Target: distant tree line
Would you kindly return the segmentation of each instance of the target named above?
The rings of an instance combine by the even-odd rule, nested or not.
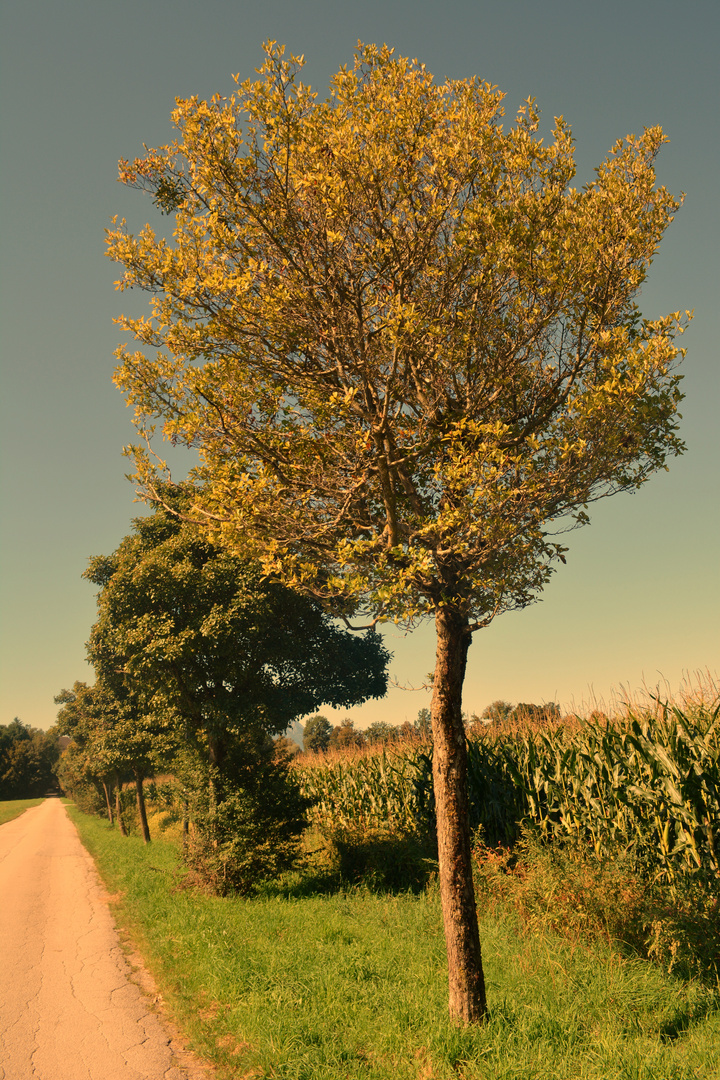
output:
[[[35,798],[59,791],[57,778],[54,771],[60,754],[57,731],[53,728],[47,731],[34,728],[15,718],[9,725],[0,725],[0,800]]]
[[[514,706],[509,702],[501,700],[495,700],[482,711],[479,718],[473,718],[487,724],[524,724],[539,725],[556,722],[561,719],[560,708],[556,703],[552,702],[539,705],[531,703],[519,703]]]
[[[385,721],[375,721],[365,729],[356,729],[351,717],[345,717],[339,725],[332,725],[325,715],[318,713],[308,718],[303,729],[303,749],[315,752],[391,744],[412,738],[429,738],[431,734],[431,717],[429,708],[421,708],[414,723],[406,720],[402,725],[395,725]],[[560,707],[554,702],[540,705],[529,703],[512,704],[502,700],[496,700],[485,708],[479,716],[474,713],[464,715],[466,729],[470,731],[477,726],[481,728],[493,724],[511,725],[521,723],[539,725],[555,722],[561,719]]]

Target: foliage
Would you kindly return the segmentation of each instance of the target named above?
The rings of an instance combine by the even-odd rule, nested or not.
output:
[[[502,700],[496,700],[486,707],[481,714],[481,719],[491,722],[498,723],[504,721],[507,717],[511,715],[513,707],[510,703]]]
[[[368,726],[364,733],[365,741],[368,745],[384,744],[396,742],[400,737],[400,727],[383,721],[375,721]]]
[[[325,102],[300,81],[301,62],[270,43],[257,82],[244,82],[231,98],[179,100],[173,115],[178,141],[121,165],[120,180],[145,190],[175,219],[172,245],[146,228],[135,238],[121,224],[108,235],[108,255],[125,267],[118,288],[139,287],[155,295],[151,319],[119,320],[153,355],[121,349],[117,381],[135,407],[141,429],[160,415],[168,439],[201,449],[195,514],[239,551],[256,540],[265,563],[316,592],[405,621],[450,604],[473,626],[531,601],[548,579],[552,562],[563,550],[547,533],[545,522],[583,522],[589,501],[638,486],[683,447],[676,433],[680,314],[643,321],[634,300],[678,201],[655,183],[654,160],[665,137],[657,126],[616,144],[590,184],[573,189],[573,139],[561,118],[547,143],[538,134],[539,112],[531,99],[505,129],[501,92],[476,78],[436,85],[423,66],[369,45],[335,76]],[[151,498],[162,501],[148,457],[138,450],[138,468]]]
[[[62,755],[58,768],[58,778],[63,790],[86,812],[98,813],[107,812],[111,822],[115,821],[123,835],[127,832],[129,821],[128,795],[122,789],[122,782],[135,773],[137,785],[159,759],[158,747],[154,744],[150,724],[136,724],[134,703],[117,678],[100,679],[92,686],[77,680],[71,689],[63,689],[55,698],[55,703],[62,706],[58,713],[58,731],[72,740]]]
[[[223,772],[198,760],[192,772],[185,768],[181,776],[185,792],[189,797],[192,823],[186,856],[191,872],[188,882],[201,884],[219,895],[252,893],[265,879],[274,878],[297,863],[301,853],[300,839],[307,823],[306,816],[309,800],[301,794],[295,773],[289,771],[287,758],[269,738],[249,731],[241,742],[235,742]]]
[[[333,835],[337,829],[346,833],[387,831],[402,834],[426,834],[428,830],[428,808],[431,798],[426,754],[418,748],[387,748],[383,746],[358,756],[339,756],[333,761],[308,762],[304,759],[294,764],[299,776],[302,791],[313,803],[309,818],[325,835]]]
[[[485,997],[472,887],[461,691],[471,634],[503,612],[524,607],[536,599],[565,550],[556,533],[586,522],[588,503],[617,492],[635,490],[684,447],[677,434],[681,313],[644,321],[635,300],[678,201],[655,183],[654,162],[664,138],[659,126],[618,142],[582,191],[570,186],[574,173],[572,136],[560,117],[547,144],[538,134],[540,115],[530,99],[507,131],[502,124],[501,93],[476,79],[435,84],[423,66],[375,46],[361,47],[352,68],[341,67],[324,102],[300,81],[301,62],[269,42],[257,82],[246,81],[230,99],[179,100],[173,116],[179,140],[120,167],[123,182],[144,188],[175,220],[171,245],[147,227],[135,238],[121,224],[108,233],[108,254],[125,267],[118,288],[140,287],[154,295],[151,318],[119,320],[151,354],[120,349],[117,377],[148,440],[158,417],[168,440],[200,450],[193,515],[236,552],[251,544],[267,570],[323,599],[345,616],[360,611],[410,625],[426,615],[435,618],[438,644],[433,697],[434,774],[441,891],[448,948],[451,1012],[468,1023],[485,1014]],[[138,475],[148,498],[163,505],[164,496],[150,452],[137,448]]]
[[[437,851],[431,839],[416,832],[400,833],[396,829],[349,825],[333,827],[324,837],[335,860],[340,881],[344,885],[359,885],[372,891],[385,892],[420,891],[427,887],[429,881],[437,875]]]
[[[58,791],[55,767],[59,758],[58,732],[54,727],[47,731],[35,729],[15,718],[9,725],[0,725],[0,799],[6,800],[30,798]]]
[[[58,730],[74,740],[63,757],[64,788],[76,799],[78,785],[94,785],[98,791],[103,785],[107,797],[107,786],[129,775],[142,778],[153,773],[156,767],[167,760],[173,748],[172,734],[167,723],[162,723],[148,709],[143,697],[132,683],[126,683],[123,674],[110,666],[108,656],[98,663],[98,679],[93,687],[77,680],[71,689],[63,689],[53,700],[62,707],[58,713]],[[116,665],[123,662],[121,657],[115,656]]]
[[[306,721],[303,731],[303,746],[305,750],[316,751],[324,750],[328,748],[331,732],[333,727],[326,717],[320,714],[315,714]]]
[[[354,729],[354,723],[350,717],[345,717],[339,725],[334,726],[330,734],[328,744],[328,749],[335,750],[339,750],[363,746],[365,742],[364,732]]]
[[[92,559],[86,576],[99,586],[98,614],[88,647],[91,660],[102,671],[118,672],[121,683],[140,698],[140,711],[170,725],[179,736],[209,749],[214,764],[221,769],[225,755],[246,726],[275,735],[322,702],[347,706],[385,693],[387,653],[373,632],[358,637],[336,628],[318,605],[281,585],[263,578],[257,564],[222,550],[171,513],[159,509],[151,517],[135,519],[133,533],[126,537],[112,556]],[[179,510],[188,496],[183,488],[166,489],[165,496]]]
[[[262,576],[258,564],[219,549],[176,513],[158,509],[152,516],[135,520],[133,531],[110,557],[94,557],[85,576],[99,586],[97,619],[87,649],[99,676],[98,687],[114,695],[118,715],[112,731],[121,736],[125,764],[131,765],[141,792],[142,778],[166,763],[180,776],[195,829],[187,855],[196,873],[221,892],[249,889],[253,875],[262,878],[293,862],[305,804],[295,790],[284,763],[272,763],[272,736],[321,703],[348,705],[385,693],[387,653],[374,631],[358,637],[336,627],[316,602]],[[179,513],[188,498],[187,488],[166,487],[165,496]]]
[[[431,734],[431,714],[429,708],[421,708],[418,712],[414,727],[416,732],[420,737],[429,738]]]
[[[276,754],[280,754],[285,758],[291,758],[301,752],[301,747],[292,739],[284,735],[279,735],[273,741]]]
[[[698,978],[716,987],[720,979],[720,904],[714,890],[685,879],[680,887],[672,890],[653,880],[631,852],[614,851],[611,857],[597,855],[593,848],[575,838],[554,845],[543,842],[536,831],[526,831],[514,849],[489,847],[479,839],[475,848],[478,900],[484,906],[498,912],[512,908],[518,915],[525,934],[557,933],[574,940],[592,941],[601,939],[626,945],[631,951],[659,963],[665,969],[687,979]]]

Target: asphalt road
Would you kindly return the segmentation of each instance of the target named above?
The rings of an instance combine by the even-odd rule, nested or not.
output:
[[[207,1074],[190,1063],[134,979],[120,947],[105,895],[92,861],[59,799],[49,799],[0,828],[0,1080],[186,1080]]]

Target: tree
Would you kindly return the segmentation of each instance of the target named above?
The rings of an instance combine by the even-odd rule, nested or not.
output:
[[[341,724],[333,727],[329,737],[328,748],[331,749],[342,750],[364,746],[365,741],[364,732],[354,729],[354,723],[350,717],[345,717],[341,722]]]
[[[400,734],[400,729],[395,725],[382,721],[375,721],[368,726],[364,733],[366,741],[368,745],[382,745],[398,741]]]
[[[413,725],[416,733],[422,737],[430,736],[432,728],[431,721],[431,711],[425,707],[418,710],[417,718]]]
[[[481,714],[481,719],[493,723],[501,723],[507,720],[513,712],[513,706],[508,702],[498,699],[493,702],[484,709]]]
[[[560,710],[558,704],[553,702],[542,705],[538,705],[533,703],[518,703],[512,711],[512,719],[527,724],[536,724],[541,725],[559,721],[560,719]]]
[[[318,751],[323,751],[328,748],[330,737],[333,727],[326,717],[320,714],[316,714],[308,718],[303,730],[303,746],[305,750]]]
[[[157,237],[148,225],[135,237],[120,222],[108,234],[108,255],[125,267],[118,288],[139,287],[153,294],[151,318],[120,320],[148,352],[120,349],[116,381],[136,409],[137,424],[148,442],[159,417],[167,440],[200,450],[194,517],[231,548],[254,550],[267,570],[323,599],[344,615],[412,624],[424,616],[434,619],[438,641],[432,703],[433,760],[442,905],[448,955],[451,1015],[466,1022],[484,1016],[485,996],[471,868],[462,690],[471,636],[502,612],[524,607],[536,599],[565,550],[556,535],[586,521],[590,502],[639,487],[683,447],[677,433],[680,313],[645,321],[634,301],[678,201],[655,183],[654,160],[665,137],[656,126],[616,144],[590,184],[575,189],[572,134],[562,118],[543,142],[535,102],[528,99],[509,128],[502,127],[502,93],[477,78],[436,85],[424,66],[369,45],[335,75],[326,101],[300,82],[301,62],[270,42],[258,80],[242,83],[231,98],[179,100],[173,115],[179,138],[119,167],[122,182],[146,190],[163,212],[174,215],[173,242]],[[145,497],[162,503],[162,467],[142,443],[134,452]]]
[[[270,736],[282,733],[294,720],[321,704],[349,706],[386,693],[388,654],[373,631],[359,637],[337,627],[316,602],[264,577],[257,563],[220,549],[174,513],[159,509],[150,517],[134,519],[132,532],[112,555],[92,558],[85,576],[100,587],[97,618],[88,641],[88,655],[97,669],[142,695],[141,711],[178,720],[207,747],[210,763],[221,770],[232,743],[249,727]],[[187,498],[187,490],[175,488],[163,492],[177,510]]]
[[[77,680],[71,689],[63,689],[53,700],[62,707],[58,713],[58,730],[72,738],[73,742],[64,762],[62,779],[66,788],[76,797],[83,785],[91,785],[104,794],[109,820],[114,823],[110,791],[115,788],[115,819],[122,834],[127,834],[122,805],[122,777],[132,776],[135,784],[138,817],[144,842],[151,842],[143,790],[144,779],[159,765],[166,763],[172,747],[172,736],[153,714],[143,716],[141,696],[124,687],[121,672],[100,669],[94,687]]]
[[[57,779],[54,770],[59,757],[58,733],[54,728],[44,731],[30,727],[16,717],[9,725],[0,725],[0,799],[13,799],[37,797],[57,790]]]
[[[277,853],[293,848],[280,844],[278,830],[301,828],[301,799],[286,766],[273,756],[272,736],[282,733],[295,719],[323,703],[347,706],[385,693],[388,654],[374,631],[359,637],[336,627],[316,602],[262,576],[256,563],[221,550],[175,514],[159,509],[152,516],[135,520],[133,531],[111,556],[92,558],[85,576],[99,586],[97,619],[88,641],[88,653],[102,683],[123,706],[125,746],[131,750],[139,801],[152,754],[173,753],[187,801],[194,792],[194,821],[204,838],[194,854],[197,867],[219,891],[249,888],[248,875],[263,866],[268,874],[278,869]],[[241,857],[230,835],[240,830],[247,843],[260,843],[264,856]],[[164,495],[178,511],[188,498],[187,489],[166,487]],[[270,833],[275,836],[275,856],[271,857]],[[251,828],[251,807],[260,815]],[[177,743],[186,747],[183,755],[176,752]],[[286,811],[281,814],[283,789]]]

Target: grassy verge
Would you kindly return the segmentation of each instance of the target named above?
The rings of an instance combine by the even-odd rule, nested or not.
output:
[[[220,1076],[293,1080],[448,1080],[452,1076],[472,1080],[716,1080],[720,1075],[720,1000],[718,992],[695,982],[683,982],[645,961],[622,955],[608,944],[584,945],[543,930],[523,934],[514,914],[498,909],[482,917],[481,926],[491,1017],[481,1028],[457,1029],[447,1020],[445,958],[438,899],[433,887],[418,893],[380,894],[361,889],[304,895],[299,885],[252,899],[216,899],[178,888],[177,848],[161,841],[146,847],[136,837],[122,838],[105,823],[71,809],[72,816],[109,889],[118,895],[115,914],[145,957],[176,1018],[196,1050],[218,1064]]]
[[[44,798],[35,798],[35,799],[0,801],[0,825],[12,820],[20,815],[30,808],[40,804],[44,801]]]

